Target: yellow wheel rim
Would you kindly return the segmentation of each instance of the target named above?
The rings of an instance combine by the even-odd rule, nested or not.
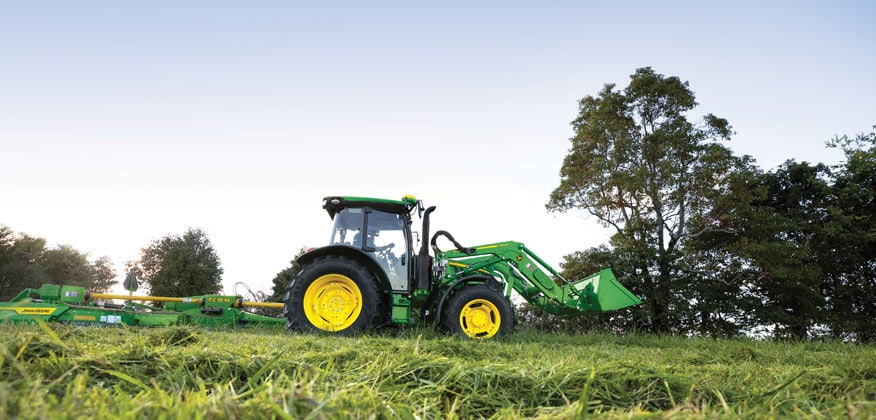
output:
[[[489,338],[495,335],[499,330],[501,323],[501,316],[498,307],[490,301],[483,299],[475,299],[468,302],[463,308],[460,313],[459,320],[462,331],[471,338]]]
[[[339,331],[348,328],[358,319],[362,309],[362,295],[360,289],[352,279],[340,274],[327,274],[316,279],[306,290],[303,301],[303,309],[307,318],[316,328],[326,331]]]

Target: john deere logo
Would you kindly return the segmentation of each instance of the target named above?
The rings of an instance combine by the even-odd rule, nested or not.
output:
[[[50,315],[55,312],[57,308],[45,307],[7,307],[5,308],[0,308],[0,310],[12,310],[21,315]]]

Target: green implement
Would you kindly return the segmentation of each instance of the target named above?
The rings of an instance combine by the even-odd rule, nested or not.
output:
[[[581,316],[589,312],[612,311],[640,304],[640,300],[618,281],[609,267],[580,280],[566,279],[522,243],[511,241],[468,247],[462,246],[448,232],[440,230],[430,237],[430,219],[435,207],[425,208],[420,200],[408,195],[399,200],[346,196],[325,197],[323,205],[333,223],[328,245],[310,249],[297,259],[301,268],[286,288],[283,303],[246,302],[239,296],[209,295],[185,297],[133,296],[90,293],[81,287],[49,285],[23,291],[10,302],[0,302],[0,321],[19,322],[54,321],[106,325],[152,326],[186,324],[206,326],[283,325],[294,330],[349,334],[389,325],[407,326],[434,325],[448,332],[478,339],[505,335],[511,332],[515,323],[512,294],[549,313],[565,317]],[[277,318],[246,312],[246,307],[282,309],[284,318]],[[137,287],[136,276],[131,272],[123,285],[132,293]],[[436,243],[441,237],[454,244],[454,249],[442,251]],[[417,231],[413,219],[416,214],[422,221],[421,230]],[[134,301],[162,303],[161,308]],[[125,300],[124,305],[110,303],[106,300]]]
[[[41,321],[48,322],[66,322],[93,325],[163,326],[171,325],[238,326],[251,324],[274,325],[285,325],[285,319],[246,312],[241,308],[254,307],[280,309],[284,306],[278,303],[248,302],[237,296],[210,295],[183,297],[137,296],[90,293],[84,287],[46,284],[37,289],[25,289],[9,302],[0,302],[0,322],[20,323]],[[134,301],[162,302],[164,306],[160,308],[140,303]],[[126,300],[125,304],[116,304],[103,301],[113,299]]]

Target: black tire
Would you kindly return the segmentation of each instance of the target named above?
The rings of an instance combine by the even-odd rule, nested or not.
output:
[[[377,280],[371,272],[355,260],[346,257],[333,255],[314,259],[311,263],[304,265],[288,286],[284,298],[284,315],[287,319],[287,328],[306,332],[321,331],[333,333],[350,334],[360,333],[382,324],[385,316],[385,307]]]
[[[461,335],[476,339],[488,338],[507,335],[512,331],[514,325],[513,312],[509,301],[500,293],[484,285],[467,286],[451,297],[448,308],[443,315],[442,323],[445,329],[452,333]]]

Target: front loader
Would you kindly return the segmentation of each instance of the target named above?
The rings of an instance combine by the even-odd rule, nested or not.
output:
[[[431,215],[435,206],[425,209],[421,201],[409,196],[396,200],[355,197],[331,196],[324,199],[323,207],[333,221],[329,245],[309,250],[297,259],[302,269],[288,285],[284,298],[284,313],[289,328],[302,331],[322,331],[336,333],[355,333],[385,325],[437,325],[451,332],[474,338],[488,338],[507,334],[513,329],[514,319],[511,297],[513,290],[531,304],[553,314],[566,317],[578,316],[586,312],[615,310],[641,303],[639,299],[619,283],[609,268],[578,281],[568,281],[521,243],[510,241],[464,248],[449,232],[438,231],[429,239]],[[415,212],[422,220],[422,238],[419,249],[415,249],[415,239],[420,239],[412,226]],[[442,237],[454,244],[454,249],[442,252],[436,241]]]

